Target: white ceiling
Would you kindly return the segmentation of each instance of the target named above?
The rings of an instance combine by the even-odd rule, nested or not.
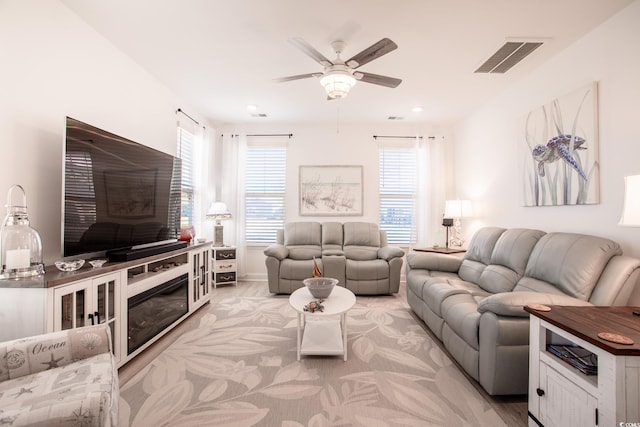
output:
[[[342,123],[385,123],[390,115],[403,117],[403,122],[447,123],[454,121],[499,92],[633,1],[623,0],[328,0],[321,1],[289,0],[61,0],[98,32],[214,123],[334,123],[338,113]],[[359,82],[345,100],[329,101],[316,78],[275,84],[274,78],[321,71],[322,67],[287,41],[290,37],[301,37],[330,59],[335,59],[330,42],[340,39],[348,43],[341,57],[349,58],[386,36],[398,44],[398,49],[363,66],[361,71],[400,78],[404,81],[395,89]],[[474,70],[510,38],[543,39],[545,44],[505,74],[474,74]],[[248,103],[258,105],[256,112],[247,110]],[[411,112],[413,106],[424,107],[421,113]],[[265,113],[267,118],[251,117],[257,113]]]

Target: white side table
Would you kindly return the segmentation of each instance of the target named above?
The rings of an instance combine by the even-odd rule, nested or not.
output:
[[[313,313],[303,311],[304,307],[310,302],[316,300],[310,293],[306,287],[301,288],[292,293],[289,298],[290,305],[298,314],[297,341],[297,360],[301,359],[301,355],[343,355],[345,362],[347,358],[347,322],[346,313],[355,305],[356,299],[354,293],[343,287],[335,286],[329,297],[323,301],[324,312],[317,311]]]

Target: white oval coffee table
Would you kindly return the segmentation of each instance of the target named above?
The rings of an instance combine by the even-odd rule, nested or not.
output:
[[[347,322],[346,313],[355,305],[356,299],[352,291],[340,286],[335,286],[329,297],[323,301],[324,311],[317,311],[313,313],[304,311],[304,307],[310,302],[316,300],[305,286],[293,292],[289,298],[290,305],[298,314],[297,339],[297,357],[299,361],[302,355],[343,355],[345,362],[347,358]]]

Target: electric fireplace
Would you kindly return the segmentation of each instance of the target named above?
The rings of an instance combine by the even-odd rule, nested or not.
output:
[[[149,341],[188,312],[188,274],[184,274],[176,278],[143,292],[128,298],[128,354],[132,353]]]

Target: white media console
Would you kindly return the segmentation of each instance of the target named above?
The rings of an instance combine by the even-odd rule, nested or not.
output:
[[[34,280],[0,280],[0,342],[12,339],[83,326],[95,323],[107,323],[111,328],[115,354],[118,366],[122,366],[209,301],[212,283],[213,265],[211,241],[131,261],[106,263],[103,267],[93,268],[87,264],[77,272],[60,272],[53,266],[47,267],[45,276]]]

